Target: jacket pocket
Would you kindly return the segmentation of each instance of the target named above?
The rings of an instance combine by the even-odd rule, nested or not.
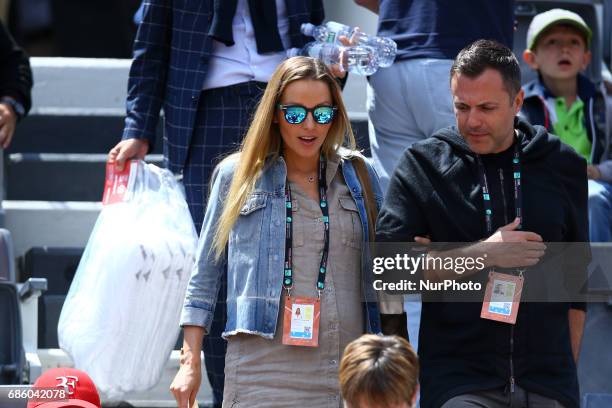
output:
[[[240,215],[233,228],[232,233],[235,242],[243,244],[249,241],[255,244],[259,245],[262,234],[263,222],[268,198],[267,194],[255,192],[249,196],[240,211]]]
[[[358,209],[354,200],[350,197],[339,197],[340,207],[340,211],[344,211],[339,216],[340,222],[342,243],[349,246],[360,250],[362,246],[362,226]]]
[[[255,211],[265,207],[267,199],[267,195],[262,193],[252,193],[250,197],[246,201],[240,211],[241,216],[245,216],[250,214]]]

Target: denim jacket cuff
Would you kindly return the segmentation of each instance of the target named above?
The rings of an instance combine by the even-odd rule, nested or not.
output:
[[[180,323],[181,327],[187,325],[198,326],[202,327],[207,331],[205,332],[209,334],[213,319],[214,312],[199,307],[193,306],[184,306],[181,313]]]

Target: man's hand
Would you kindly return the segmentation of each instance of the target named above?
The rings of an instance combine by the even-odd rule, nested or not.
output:
[[[500,228],[490,237],[481,243],[476,244],[487,256],[486,266],[496,266],[504,268],[511,268],[532,266],[538,263],[541,257],[544,256],[546,247],[541,236],[533,232],[515,230],[520,226],[520,219],[516,217],[513,222]]]
[[[181,364],[179,370],[174,379],[170,387],[170,390],[176,399],[178,408],[190,408],[194,407],[196,397],[200,387],[202,378],[201,371],[201,363],[199,357],[192,359],[190,355],[185,359],[181,358]]]
[[[599,169],[596,166],[592,165],[588,165],[587,168],[587,175],[588,179],[596,180],[600,178],[601,177],[601,173]]]
[[[336,64],[329,66],[330,70],[335,77],[341,79],[345,78],[347,74],[346,70],[344,68],[341,64]],[[348,46],[352,45],[349,39],[345,36],[340,36],[339,35],[338,40],[343,46]],[[341,53],[341,58],[340,56],[341,61],[344,61],[344,53]]]
[[[336,78],[343,79],[348,74],[341,64],[335,64],[329,67],[332,73]],[[343,36],[338,36],[338,40],[343,46],[348,47],[356,45],[357,42],[355,33],[350,38]],[[341,61],[346,62],[344,54],[342,52],[341,57]],[[360,31],[357,26],[355,31]]]
[[[120,142],[113,148],[110,151],[108,155],[108,163],[116,163],[116,167],[118,171],[122,171],[126,161],[132,159],[136,159],[143,160],[148,151],[149,145],[148,141],[144,139],[128,139]]]
[[[12,140],[13,135],[15,130],[17,121],[17,117],[11,106],[5,103],[0,103],[0,144],[4,149],[8,148]]]
[[[429,245],[431,242],[430,236],[426,235],[422,237],[420,236],[416,236],[414,237],[414,241],[422,245]]]
[[[520,224],[520,219],[516,218],[513,222],[500,228],[486,240],[463,247],[441,252],[431,251],[427,256],[434,257],[449,258],[466,257],[474,258],[481,257],[485,258],[484,267],[498,266],[504,268],[516,268],[532,266],[538,263],[545,252],[546,247],[541,236],[536,233],[516,230]],[[463,279],[481,270],[477,269],[460,274],[448,269],[437,269],[433,267],[424,271],[425,279],[437,282],[447,279]],[[429,236],[416,236],[414,241],[425,246],[432,242]]]

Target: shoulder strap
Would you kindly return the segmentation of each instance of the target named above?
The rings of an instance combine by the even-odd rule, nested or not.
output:
[[[369,241],[373,243],[375,236],[375,229],[378,212],[377,205],[374,194],[368,169],[364,159],[358,156],[354,156],[351,160],[362,189],[366,210],[367,217],[368,219]]]

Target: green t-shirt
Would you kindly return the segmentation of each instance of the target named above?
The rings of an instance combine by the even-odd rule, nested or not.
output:
[[[566,109],[565,99],[562,97],[557,97],[554,101],[556,116],[556,121],[553,125],[554,134],[558,136],[562,141],[575,149],[577,153],[583,157],[590,163],[591,150],[592,144],[588,137],[587,131],[584,123],[584,104],[582,100],[578,99],[574,102],[570,108]]]

